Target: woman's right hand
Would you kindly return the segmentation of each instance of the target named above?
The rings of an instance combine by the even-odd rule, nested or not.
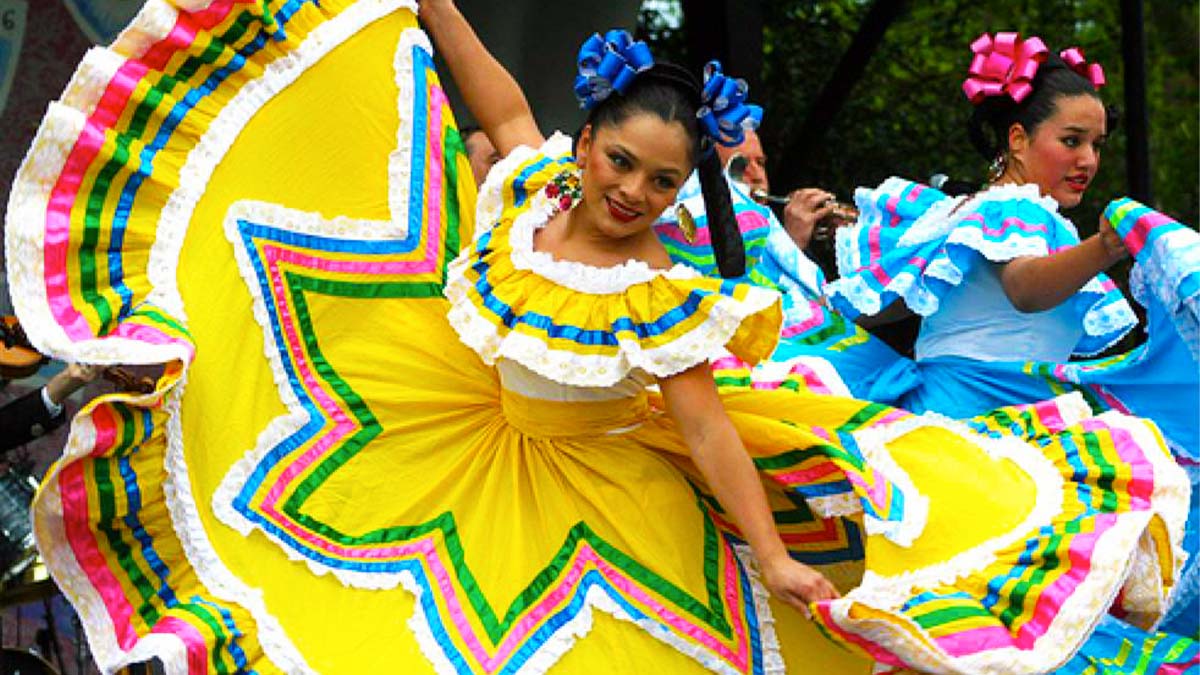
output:
[[[764,583],[773,595],[800,611],[807,617],[811,618],[808,604],[819,601],[837,599],[841,595],[825,576],[808,566],[796,561],[788,556],[780,556],[778,559],[761,563]]]
[[[1114,229],[1108,219],[1101,215],[1097,235],[1104,247],[1105,251],[1109,257],[1110,265],[1114,264],[1128,256],[1128,251],[1122,238]]]

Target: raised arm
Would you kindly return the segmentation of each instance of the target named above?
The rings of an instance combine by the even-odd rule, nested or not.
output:
[[[1001,273],[1001,282],[1006,295],[1015,308],[1022,312],[1042,312],[1057,307],[1077,292],[1091,279],[1125,257],[1127,252],[1120,237],[1102,216],[1098,233],[1074,247],[1043,257],[1022,257],[1005,264]]]
[[[502,156],[506,155],[518,145],[540,146],[544,139],[538,128],[528,103],[515,80],[484,46],[452,0],[420,0],[419,17],[451,71],[452,76],[469,110]]]
[[[659,381],[669,412],[681,430],[694,461],[723,507],[729,511],[758,559],[766,585],[773,594],[802,611],[807,611],[806,603],[838,597],[838,592],[824,576],[790,557],[776,529],[760,479],[718,396],[709,365],[704,363],[671,377]]]

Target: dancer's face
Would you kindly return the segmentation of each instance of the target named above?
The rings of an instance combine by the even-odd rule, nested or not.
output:
[[[677,122],[667,122],[652,113],[634,114],[618,124],[583,128],[577,147],[576,159],[583,170],[582,186],[583,196],[580,206],[591,223],[606,235],[622,238],[648,230],[666,207],[674,203],[677,193],[693,168],[690,152],[691,143],[683,126]]]
[[[1008,172],[1016,183],[1037,183],[1043,195],[1052,196],[1064,209],[1078,205],[1098,168],[1102,148],[1106,140],[1106,117],[1104,107],[1096,97],[1086,94],[1062,97],[1057,100],[1055,112],[1040,124],[1030,136],[1018,123],[1010,129],[1009,142],[1011,157]]]

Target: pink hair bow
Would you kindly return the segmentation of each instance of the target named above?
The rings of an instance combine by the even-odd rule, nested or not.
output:
[[[1060,56],[1072,70],[1091,82],[1094,87],[1098,88],[1106,84],[1103,68],[1097,63],[1088,64],[1081,49],[1077,47],[1072,47],[1060,52]]]
[[[1045,61],[1049,52],[1039,37],[1032,37],[1022,40],[1017,32],[1001,32],[992,37],[985,32],[971,44],[974,57],[969,70],[970,76],[963,82],[963,91],[973,104],[978,104],[985,98],[1007,94],[1016,102],[1022,101],[1032,90],[1031,82],[1041,63]]]

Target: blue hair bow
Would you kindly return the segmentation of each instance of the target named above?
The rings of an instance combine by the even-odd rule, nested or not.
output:
[[[594,34],[581,46],[578,56],[578,72],[574,84],[574,93],[584,109],[590,110],[614,92],[623,93],[637,74],[651,67],[655,63],[648,46],[642,41],[635,41],[627,31],[615,29],[607,31],[603,38],[598,34]]]
[[[743,143],[745,129],[756,129],[761,122],[763,115],[762,107],[744,102],[749,88],[745,80],[726,77],[722,72],[721,64],[717,61],[710,61],[704,68],[704,85],[702,93],[702,105],[697,114],[701,127],[709,137],[719,144],[729,147]]]

